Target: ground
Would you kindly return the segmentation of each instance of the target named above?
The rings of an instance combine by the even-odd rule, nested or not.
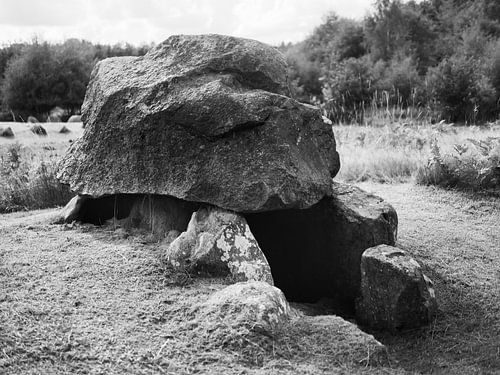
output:
[[[161,264],[159,245],[149,240],[147,235],[129,236],[111,225],[103,228],[84,225],[54,225],[49,223],[56,210],[33,211],[0,215],[0,322],[0,374],[54,374],[77,373],[85,374],[222,373],[311,373],[410,373],[495,374],[500,372],[500,203],[497,199],[475,196],[405,183],[389,185],[364,183],[359,186],[381,196],[393,204],[398,212],[400,221],[398,245],[413,255],[424,267],[426,273],[434,280],[440,311],[436,321],[430,327],[396,335],[373,333],[388,349],[389,361],[361,364],[333,351],[321,352],[303,336],[294,338],[303,346],[292,348],[294,339],[290,334],[277,334],[270,350],[247,352],[252,343],[243,342],[239,348],[202,347],[183,327],[183,320],[190,306],[206,299],[208,295],[224,286],[222,282],[208,279],[191,279],[186,275],[173,274]]]
[[[370,332],[389,349],[386,358],[375,360],[362,350],[353,350],[340,334],[325,333],[320,339],[301,325],[291,326],[258,343],[231,331],[223,343],[212,340],[216,335],[201,337],[185,323],[192,318],[192,307],[206,300],[210,294],[226,285],[227,281],[191,277],[170,271],[162,262],[160,245],[146,233],[130,236],[112,224],[105,227],[50,224],[58,209],[19,212],[0,215],[0,374],[151,374],[160,373],[269,374],[372,373],[389,374],[438,373],[457,374],[500,374],[500,201],[497,195],[474,194],[415,185],[409,181],[419,166],[426,163],[430,141],[436,137],[449,148],[468,138],[481,139],[498,135],[498,128],[447,128],[424,127],[416,129],[402,127],[368,128],[347,126],[334,128],[343,160],[340,177],[384,198],[396,208],[400,219],[398,244],[422,264],[427,275],[433,279],[440,308],[436,321],[430,327],[397,334]],[[49,136],[41,137],[29,132],[29,124],[0,123],[0,127],[12,126],[16,135],[14,139],[0,138],[0,159],[9,178],[24,176],[17,170],[11,173],[11,163],[19,156],[29,171],[36,170],[41,159],[54,165],[70,143],[83,133],[81,124],[67,124],[71,133],[59,134],[62,124],[44,124]],[[0,196],[9,202],[13,196],[8,181],[0,179]],[[36,174],[43,183],[40,188],[47,191],[45,174]],[[34,192],[34,187],[28,183],[26,193]],[[393,183],[357,182],[367,180]]]

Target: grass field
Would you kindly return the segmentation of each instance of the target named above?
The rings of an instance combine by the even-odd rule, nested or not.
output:
[[[420,168],[425,167],[431,154],[432,145],[436,144],[443,155],[457,155],[456,146],[468,147],[471,152],[474,147],[469,140],[478,141],[497,138],[500,146],[500,124],[493,124],[486,126],[457,127],[445,124],[440,124],[424,126],[410,126],[398,124],[394,124],[381,127],[351,126],[333,126],[339,152],[341,156],[341,169],[337,178],[350,182],[372,181],[379,182],[404,182],[414,180]],[[500,159],[500,148],[494,151]]]
[[[471,137],[475,139],[499,136],[497,128],[422,128],[406,130],[388,127],[379,129],[346,126],[334,128],[343,162],[340,177],[384,198],[396,208],[400,220],[398,246],[407,251],[422,264],[426,273],[433,279],[440,308],[436,321],[428,327],[395,335],[372,332],[388,349],[388,360],[377,363],[362,361],[344,350],[334,350],[339,338],[333,336],[320,343],[312,342],[305,333],[293,327],[270,338],[272,345],[256,349],[253,343],[242,341],[241,345],[223,348],[208,345],[185,327],[190,308],[224,285],[222,281],[190,278],[182,274],[175,274],[161,266],[158,245],[144,236],[129,236],[119,229],[81,225],[50,225],[56,210],[22,211],[0,215],[0,368],[0,374],[149,374],[164,373],[293,374],[350,373],[359,374],[500,374],[500,200],[493,195],[481,194],[415,185],[412,178],[420,163],[425,163],[431,137],[439,137],[444,149]],[[21,143],[21,157],[34,165],[41,160],[55,160],[81,131],[77,124],[70,134],[59,135],[60,124],[54,124],[47,137],[34,136],[31,132],[21,132],[12,140],[0,139],[0,151],[6,152],[16,141]],[[412,166],[399,169],[407,172],[388,174],[399,163]],[[376,160],[385,162],[375,174]]]
[[[30,129],[31,124],[21,123],[0,123],[0,130],[9,127],[13,130],[15,136],[10,138],[0,137],[0,213],[21,210],[43,208],[66,204],[71,195],[68,189],[60,185],[55,178],[57,170],[57,162],[71,143],[83,133],[82,123],[43,123],[42,125],[47,132],[46,136],[35,135]],[[70,132],[60,133],[63,126],[67,128]]]
[[[170,273],[161,266],[157,245],[138,237],[126,238],[120,230],[87,226],[73,227],[47,224],[54,210],[13,213],[0,216],[1,249],[0,254],[0,320],[0,372],[7,374],[126,373],[143,374],[166,373],[280,373],[284,374],[305,373],[410,373],[495,374],[500,372],[500,271],[499,232],[500,202],[491,198],[479,199],[459,193],[408,184],[387,185],[364,183],[360,187],[379,194],[394,205],[400,216],[399,246],[413,255],[424,267],[426,272],[434,281],[440,308],[439,316],[431,327],[395,335],[374,333],[388,348],[390,362],[380,365],[361,366],[339,354],[324,355],[314,345],[301,347],[299,352],[285,349],[290,345],[290,337],[277,335],[274,339],[274,348],[259,353],[261,359],[255,364],[247,356],[248,345],[228,350],[204,347],[186,331],[183,320],[190,308],[224,285],[205,279],[188,280]]]

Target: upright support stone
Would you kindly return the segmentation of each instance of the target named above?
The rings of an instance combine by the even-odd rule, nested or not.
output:
[[[419,327],[430,323],[436,314],[437,306],[432,281],[423,273],[419,264],[402,250],[391,246],[381,245],[366,250],[362,255],[361,266],[361,295],[356,302],[356,315],[359,322],[364,325],[379,329],[388,329],[392,331],[403,329]]]
[[[230,274],[238,281],[263,281],[273,285],[273,280],[270,268],[266,258],[254,237],[244,217],[232,212],[213,207],[205,207],[194,213],[186,231],[171,243],[165,254],[166,259],[169,264],[177,268],[187,269],[196,272],[205,272],[217,276],[222,276]]]

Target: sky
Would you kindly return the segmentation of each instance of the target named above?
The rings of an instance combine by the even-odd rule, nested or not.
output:
[[[110,43],[128,42],[136,45],[153,42],[158,43],[175,34],[194,34],[213,33],[226,34],[255,39],[271,44],[278,44],[282,42],[296,42],[305,38],[323,19],[326,14],[332,11],[343,17],[361,19],[371,11],[374,0],[0,0],[0,44],[8,44],[12,42],[28,41],[34,38],[56,42],[71,38],[85,39],[93,42]]]

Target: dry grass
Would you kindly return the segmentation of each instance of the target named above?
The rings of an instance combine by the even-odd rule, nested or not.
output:
[[[334,126],[334,131],[341,159],[341,168],[337,178],[349,182],[375,181],[384,183],[393,182],[406,182],[414,179],[420,169],[426,166],[431,154],[431,145],[433,141],[438,141],[442,154],[453,153],[455,145],[462,145],[468,139],[483,140],[489,137],[500,137],[500,126],[496,125],[479,127],[459,127],[443,124],[422,126],[398,124],[393,124],[381,127],[351,126]]]
[[[493,198],[406,184],[384,185],[363,182],[361,187],[380,195],[395,206],[400,220],[398,245],[418,259],[435,283],[441,313],[431,327],[395,335],[376,333],[377,338],[389,348],[389,361],[373,362],[366,348],[354,345],[336,330],[319,332],[304,321],[291,324],[269,336],[256,338],[249,330],[220,329],[212,335],[204,329],[196,308],[212,293],[225,286],[225,280],[197,279],[163,268],[159,246],[145,236],[128,236],[120,229],[85,226],[61,226],[48,224],[55,211],[19,212],[0,216],[0,322],[0,374],[125,374],[187,374],[192,373],[223,374],[319,374],[323,373],[388,374],[427,373],[500,374],[500,230],[500,203]],[[407,127],[392,125],[384,128],[334,127],[343,163],[340,177],[349,181],[373,180],[391,182],[411,179],[418,165],[426,161],[430,138],[438,137],[445,150],[467,138],[479,139],[498,135],[498,128]],[[35,158],[58,158],[76,132],[60,135],[58,126],[47,126],[49,137],[36,137],[28,130],[17,137]],[[0,148],[14,144],[15,140],[0,139]]]
[[[0,282],[3,287],[0,296],[0,372],[4,374],[81,374],[92,373],[123,374],[188,373],[237,374],[297,373],[316,374],[344,371],[351,373],[386,373],[393,370],[383,366],[370,365],[370,354],[360,342],[351,342],[348,337],[340,336],[334,325],[321,335],[305,322],[288,326],[269,336],[259,336],[245,327],[240,330],[228,325],[216,325],[215,330],[206,331],[207,324],[200,319],[199,306],[214,292],[225,286],[225,280],[209,279],[190,279],[162,267],[159,244],[148,242],[145,236],[126,237],[123,231],[84,225],[76,226],[48,225],[54,211],[44,211],[40,213],[17,213],[0,216],[0,229],[2,236]]]
[[[7,125],[13,129],[16,137],[10,138],[0,138],[0,212],[8,212],[20,210],[35,209],[64,205],[71,196],[68,188],[59,184],[56,178],[57,168],[57,162],[72,140],[81,135],[82,131],[81,124],[67,124],[71,131],[63,134],[59,133],[64,124],[56,123],[43,124],[49,136],[42,136],[34,134],[30,129],[29,124],[19,123],[0,123],[0,127]]]
[[[495,198],[433,188],[408,185],[385,185],[365,183],[359,186],[379,195],[391,203],[397,211],[400,220],[398,246],[407,251],[423,265],[426,273],[433,279],[440,308],[439,316],[434,324],[426,329],[408,332],[398,336],[376,335],[379,339],[388,346],[393,359],[398,361],[399,365],[407,370],[423,373],[470,374],[500,374],[500,255],[499,249],[500,239],[500,201]]]
[[[334,373],[427,373],[494,374],[500,372],[500,255],[498,251],[500,206],[497,200],[407,184],[385,185],[364,183],[361,187],[378,194],[394,204],[400,217],[399,245],[422,263],[426,272],[435,282],[440,311],[437,321],[431,327],[395,335],[375,334],[389,349],[389,361],[380,363],[367,361],[371,353],[353,345],[333,327],[320,333],[308,324],[295,322],[275,334],[257,339],[246,329],[241,331],[221,326],[212,334],[204,330],[196,308],[212,293],[225,286],[225,281],[209,279],[194,279],[184,274],[175,274],[162,266],[159,246],[141,235],[129,237],[121,230],[88,226],[60,226],[47,224],[54,211],[1,215],[0,283],[3,287],[0,294],[0,372],[7,374],[37,374],[96,373],[117,374],[190,373],[309,374]]]

